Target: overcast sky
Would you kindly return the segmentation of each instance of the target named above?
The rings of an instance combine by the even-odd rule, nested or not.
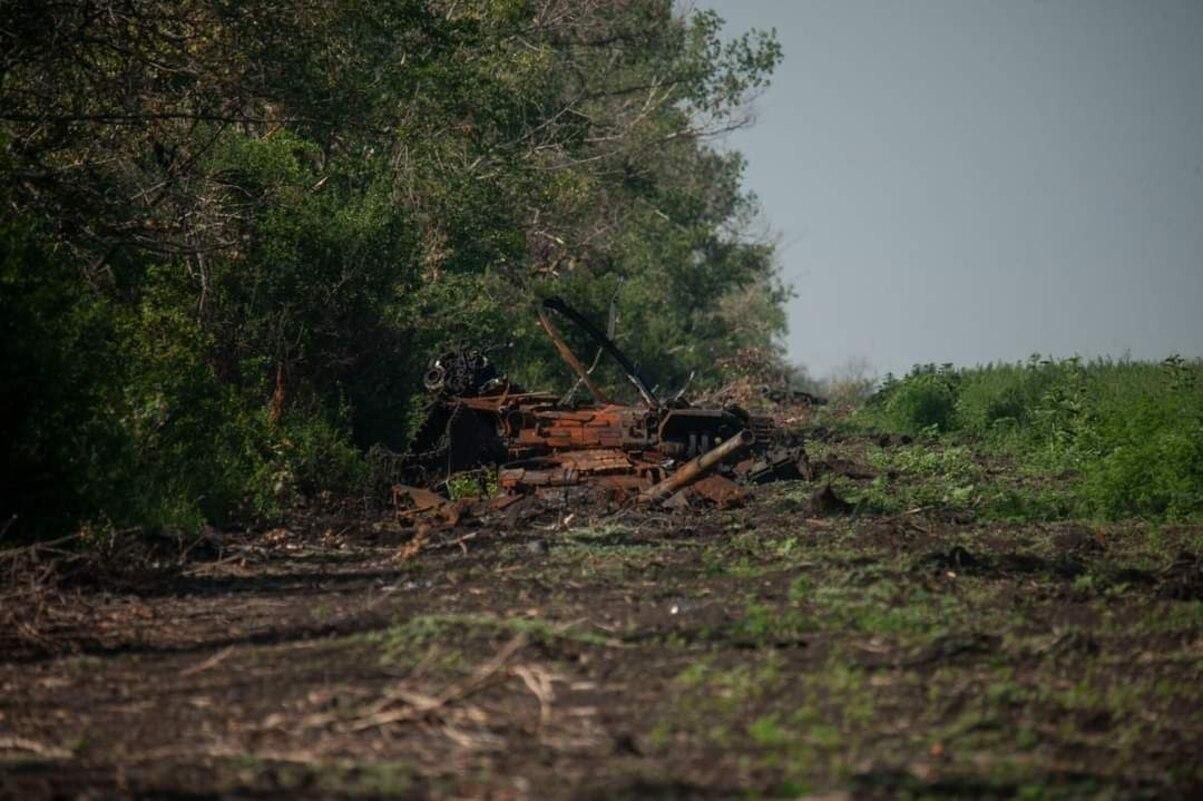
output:
[[[916,362],[1020,360],[1033,352],[1161,358],[1171,353],[1203,356],[1203,0],[697,0],[696,6],[716,8],[733,34],[754,27],[776,27],[786,55],[772,86],[755,104],[757,123],[727,140],[748,157],[746,184],[761,200],[767,222],[780,237],[782,269],[799,294],[790,306],[789,355],[821,375],[852,358],[865,357],[878,372],[903,372]]]

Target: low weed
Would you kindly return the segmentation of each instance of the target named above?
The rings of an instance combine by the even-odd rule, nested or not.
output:
[[[469,498],[490,498],[496,496],[499,490],[497,470],[475,470],[457,473],[447,478],[446,485],[449,497],[453,500]]]
[[[818,630],[819,626],[808,616],[797,610],[791,609],[781,609],[754,603],[747,606],[743,616],[724,629],[721,637],[743,644],[759,645],[790,644],[800,642],[804,635]]]

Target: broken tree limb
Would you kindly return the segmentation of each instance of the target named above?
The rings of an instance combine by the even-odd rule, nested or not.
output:
[[[538,318],[541,325],[566,363],[571,367],[578,377],[586,386],[597,402],[607,404],[612,402],[609,397],[592,379],[590,374],[565,342],[562,335],[543,309],[538,309]]]
[[[544,301],[539,311],[540,320],[545,330],[551,333],[546,311],[551,309],[569,319],[585,332],[621,366],[625,375],[638,392],[649,409],[657,409],[660,405],[635,366],[610,339],[601,332],[586,318],[558,297],[552,297]],[[583,374],[583,366],[579,369],[573,364],[574,369],[579,375]],[[576,361],[576,357],[572,355],[572,361]],[[556,343],[558,350],[561,344]]]

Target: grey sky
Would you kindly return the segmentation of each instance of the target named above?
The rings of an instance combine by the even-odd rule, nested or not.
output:
[[[780,263],[800,295],[790,306],[789,356],[821,374],[854,357],[866,357],[877,371],[903,372],[916,362],[1020,360],[1032,352],[1160,358],[1168,354],[1203,355],[1203,2],[1079,0],[697,0],[723,15],[729,32],[776,27],[786,55],[770,90],[754,104],[758,123],[728,139],[749,161],[745,182],[761,199],[767,221],[781,237]]]

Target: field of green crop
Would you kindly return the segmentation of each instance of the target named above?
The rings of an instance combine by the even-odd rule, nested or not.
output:
[[[1068,492],[1054,499],[1036,491],[999,502],[992,512],[1004,516],[1053,519],[1070,515],[1109,520],[1127,519],[1184,520],[1203,514],[1203,363],[1172,357],[1158,364],[1126,361],[1044,360],[1034,357],[1026,363],[994,365],[969,370],[924,365],[899,380],[890,377],[854,419],[862,426],[905,432],[950,444],[969,443],[1008,459],[1015,470],[1028,474],[1069,477]]]

